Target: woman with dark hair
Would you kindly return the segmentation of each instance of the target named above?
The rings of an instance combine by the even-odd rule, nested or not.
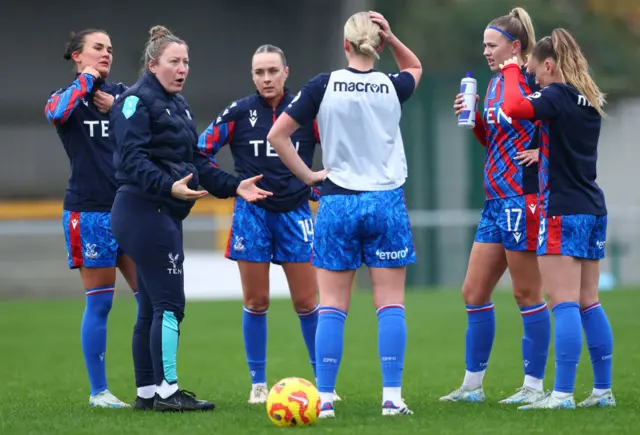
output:
[[[86,294],[86,305],[81,328],[81,342],[91,388],[89,404],[96,407],[116,408],[130,406],[116,398],[108,389],[106,377],[105,360],[108,317],[112,304],[118,267],[137,297],[135,267],[130,258],[122,253],[111,232],[110,214],[117,187],[113,162],[114,142],[109,135],[109,112],[116,98],[127,90],[124,85],[106,81],[113,61],[112,45],[108,34],[104,30],[88,29],[72,34],[64,54],[64,59],[74,61],[77,78],[69,86],[59,89],[50,96],[45,108],[45,114],[49,122],[54,126],[69,158],[71,170],[63,208],[63,226],[67,248],[69,268],[79,270]]]

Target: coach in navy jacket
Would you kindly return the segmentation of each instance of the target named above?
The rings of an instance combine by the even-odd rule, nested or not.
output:
[[[197,148],[198,137],[192,112],[184,98],[179,94],[189,71],[188,50],[186,44],[163,27],[155,25],[145,51],[146,71],[139,81],[120,97],[111,111],[111,125],[116,144],[114,159],[118,189],[112,211],[112,231],[121,248],[132,257],[137,266],[139,290],[139,310],[133,338],[133,356],[138,393],[135,409],[178,410],[209,410],[214,408],[213,403],[196,399],[194,394],[178,389],[176,366],[179,326],[184,316],[185,297],[184,293],[182,220],[186,218],[195,201],[208,193],[221,198],[238,195],[251,203],[270,195],[254,185],[261,175],[242,181],[216,167]],[[199,184],[207,191],[196,191]]]
[[[140,80],[129,90],[122,95],[111,116],[112,128],[118,145],[114,157],[116,168],[116,179],[119,185],[118,192],[131,192],[156,202],[177,219],[185,219],[196,200],[183,200],[173,197],[171,191],[175,182],[193,174],[187,184],[193,191],[200,185],[217,198],[226,198],[234,196],[241,180],[212,165],[208,157],[199,151],[196,145],[198,140],[192,113],[186,101],[182,96],[165,92],[157,78],[151,72],[146,72]]]

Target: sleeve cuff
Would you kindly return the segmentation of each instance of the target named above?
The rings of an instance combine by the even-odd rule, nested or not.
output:
[[[234,177],[230,182],[229,185],[229,189],[228,196],[231,197],[235,197],[237,196],[237,192],[239,185],[242,180],[238,177]]]

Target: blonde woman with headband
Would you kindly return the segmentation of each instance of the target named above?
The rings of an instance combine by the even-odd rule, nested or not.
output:
[[[412,95],[422,75],[420,60],[393,33],[386,19],[377,12],[361,12],[349,17],[344,28],[344,49],[348,64],[347,68],[316,76],[305,86],[274,124],[267,138],[288,168],[310,187],[324,180],[315,231],[313,264],[317,269],[320,298],[319,318],[316,339],[317,382],[321,398],[321,418],[334,417],[333,393],[343,350],[344,330],[355,272],[363,262],[368,266],[372,283],[373,299],[378,318],[378,341],[383,384],[382,415],[401,415],[412,414],[401,395],[402,377],[407,332],[404,307],[406,266],[416,261],[411,230],[402,187],[407,179],[407,166],[400,129],[401,107]],[[312,172],[299,156],[291,142],[291,137],[298,128],[316,118],[323,149],[324,171]],[[388,46],[401,72],[386,74],[375,70],[374,65],[384,44]]]
[[[538,201],[537,164],[521,165],[520,161],[527,158],[537,161],[536,124],[528,120],[512,120],[503,114],[504,79],[499,67],[507,58],[516,57],[522,69],[535,44],[535,34],[531,18],[523,8],[515,8],[509,14],[492,19],[484,31],[484,55],[490,68],[495,74],[489,84],[484,102],[484,111],[476,111],[475,136],[485,148],[484,183],[486,198],[470,254],[467,273],[461,290],[467,311],[467,327],[465,341],[465,375],[461,386],[439,400],[446,402],[485,402],[483,380],[487,369],[495,335],[496,323],[492,293],[507,267],[510,273],[514,297],[520,309],[523,324],[522,353],[524,383],[514,394],[499,402],[503,404],[521,404],[533,402],[543,396],[543,382],[550,340],[550,317],[542,292],[542,284],[535,253],[539,220]],[[519,83],[521,93],[526,96],[538,89],[532,76],[523,74]],[[460,94],[453,105],[457,114],[462,110]]]

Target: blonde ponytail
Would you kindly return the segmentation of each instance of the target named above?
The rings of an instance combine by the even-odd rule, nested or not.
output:
[[[587,100],[598,112],[602,117],[607,116],[602,107],[606,102],[605,96],[600,90],[590,75],[588,63],[574,37],[565,29],[560,28],[552,31],[551,40],[558,68],[566,82],[572,84]]]
[[[378,59],[379,57],[377,49],[380,45],[382,41],[379,32],[381,30],[378,24],[374,23],[370,18],[368,12],[360,12],[351,16],[347,21],[344,27],[344,37],[348,40],[355,50],[355,52],[372,58]]]
[[[524,32],[527,36],[526,38],[526,43],[521,39],[522,46],[521,50],[523,58],[525,58],[531,54],[536,43],[536,38],[535,31],[532,20],[530,16],[526,10],[520,7],[515,7],[508,15],[518,20],[522,25]]]

